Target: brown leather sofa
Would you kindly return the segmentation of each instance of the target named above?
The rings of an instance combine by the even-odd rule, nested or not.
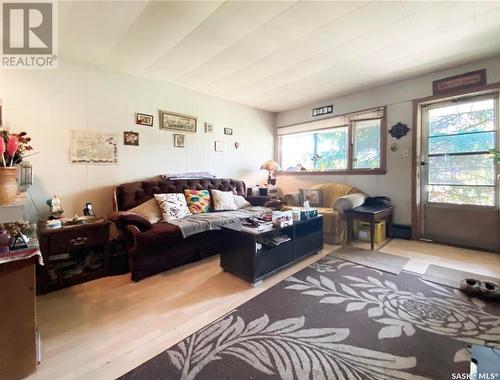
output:
[[[160,176],[145,180],[123,184],[115,188],[114,211],[108,216],[116,225],[124,239],[129,255],[129,261],[132,280],[137,281],[144,278],[187,263],[199,260],[219,252],[220,242],[220,231],[208,231],[185,238],[184,239],[179,228],[172,224],[164,222],[152,224],[147,220],[139,215],[127,211],[154,197],[154,194],[167,193],[182,193],[186,189],[215,189],[223,191],[233,191],[237,194],[244,196],[246,192],[246,187],[244,181],[229,179],[170,179]]]

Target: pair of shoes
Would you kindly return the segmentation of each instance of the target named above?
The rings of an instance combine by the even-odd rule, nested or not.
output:
[[[464,293],[470,296],[481,296],[487,298],[496,299],[500,299],[500,286],[494,283],[487,281],[482,281],[474,279],[468,278],[461,281],[460,286],[460,290]]]

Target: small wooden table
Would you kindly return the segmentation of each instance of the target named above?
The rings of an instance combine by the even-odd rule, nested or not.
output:
[[[392,219],[393,207],[387,206],[380,207],[360,206],[347,211],[346,209],[345,214],[347,221],[347,244],[350,244],[352,240],[353,228],[353,224],[354,220],[358,220],[365,221],[370,223],[370,238],[371,250],[374,250],[374,245],[375,223],[384,220],[386,221],[387,231],[387,236],[392,237]]]
[[[102,218],[96,218],[82,224],[68,225],[58,228],[49,228],[43,220],[38,223],[38,235],[41,252],[46,266],[38,268],[37,285],[38,294],[44,294],[48,292],[99,278],[107,275],[109,260],[109,238],[111,222]],[[97,260],[101,265],[93,265],[92,259],[97,259],[93,256],[98,256]]]

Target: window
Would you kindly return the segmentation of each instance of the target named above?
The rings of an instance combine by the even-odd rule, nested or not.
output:
[[[356,168],[375,169],[380,167],[381,145],[381,123],[380,118],[376,120],[372,120],[356,122],[353,125],[353,147],[354,151],[353,156],[353,167]]]
[[[434,105],[427,111],[428,137],[427,201],[433,203],[442,203],[466,205],[495,206],[495,164],[488,151],[495,148],[496,133],[495,122],[495,99],[490,96],[489,98],[478,98],[471,100],[462,100],[453,104],[449,103]]]
[[[279,152],[282,170],[286,172],[317,172],[368,173],[380,174],[384,172],[385,152],[385,108],[360,113],[340,116],[300,125],[278,128]]]

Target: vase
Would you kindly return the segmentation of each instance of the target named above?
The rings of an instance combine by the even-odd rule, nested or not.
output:
[[[16,197],[18,192],[17,173],[17,167],[2,167],[0,170],[0,205],[8,205],[13,203]]]

